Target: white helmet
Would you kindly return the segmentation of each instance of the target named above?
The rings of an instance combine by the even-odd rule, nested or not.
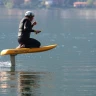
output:
[[[25,14],[25,18],[26,16],[30,17],[34,17],[34,15],[31,11],[27,11]]]

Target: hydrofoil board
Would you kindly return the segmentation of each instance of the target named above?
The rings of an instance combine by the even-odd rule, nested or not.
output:
[[[41,52],[53,49],[54,48],[58,45],[56,44],[52,44],[54,45],[43,46],[39,48],[19,48],[9,49],[5,49],[1,51],[1,55],[14,55],[21,54],[32,53]]]

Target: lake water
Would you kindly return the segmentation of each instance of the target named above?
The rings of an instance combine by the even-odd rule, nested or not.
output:
[[[16,63],[15,67],[11,65],[9,56],[0,56],[0,96],[96,96],[96,10],[94,9],[42,9],[38,9],[34,10],[31,10],[35,13],[35,18],[34,22],[36,20],[38,24],[33,28],[42,30],[41,34],[35,35],[33,32],[30,36],[40,41],[42,45],[59,44],[56,48],[49,51],[44,52],[40,53],[28,54],[17,55],[16,58]],[[17,35],[19,23],[23,16],[26,11],[26,10],[13,9],[9,10],[3,9],[1,7],[0,12],[0,50],[12,48],[14,48],[18,46],[17,37]]]

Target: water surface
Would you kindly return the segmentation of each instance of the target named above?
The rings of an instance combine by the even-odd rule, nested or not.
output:
[[[42,31],[41,33],[37,35],[33,34],[30,36],[40,41],[42,45],[57,44],[59,45],[54,49],[46,52],[30,54],[18,55],[16,57],[16,64],[15,68],[11,66],[9,56],[0,56],[0,89],[0,96],[10,96],[12,93],[12,96],[66,96],[96,96],[96,58],[96,31],[96,10],[90,9],[38,9],[33,11],[35,14],[35,20],[39,23],[33,28],[36,29],[41,29]],[[20,10],[16,9],[8,10],[4,9],[0,9],[2,13],[0,17],[0,43],[1,45],[0,50],[2,50],[8,48],[14,48],[18,45],[17,38],[18,26],[20,21],[24,15],[24,14],[26,10]]]

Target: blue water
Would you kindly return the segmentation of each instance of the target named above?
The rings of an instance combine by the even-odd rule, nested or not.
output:
[[[46,52],[30,54],[17,55],[16,58],[16,63],[15,67],[11,65],[9,56],[0,56],[0,96],[50,96],[96,96],[96,58],[96,31],[96,10],[92,9],[39,9],[35,9],[37,10],[32,10],[35,14],[35,18],[34,22],[36,20],[38,24],[33,28],[42,30],[41,34],[36,35],[32,33],[31,36],[32,37],[40,41],[42,45],[59,44],[56,48]],[[0,46],[1,44],[0,50],[12,48],[14,48],[18,46],[17,37],[17,35],[19,23],[22,18],[23,17],[26,10],[10,9],[11,10],[1,9],[2,13],[0,17]]]

